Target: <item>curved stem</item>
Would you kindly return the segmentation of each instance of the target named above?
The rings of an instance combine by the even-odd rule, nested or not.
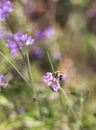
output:
[[[26,49],[27,57],[28,69],[29,76],[31,83],[33,87],[33,90],[36,98],[36,91],[34,87],[34,82],[33,77],[31,71],[31,67],[29,59],[28,48]]]
[[[59,86],[60,90],[62,91],[67,101],[67,103],[71,111],[74,115],[74,116],[77,120],[77,116],[75,111],[73,110],[71,102],[64,90],[60,87],[60,84]]]
[[[28,50],[28,46],[26,49],[27,52],[27,56],[28,68],[29,77],[33,88],[33,91],[35,95],[36,101],[37,101],[36,104],[39,111],[40,116],[43,120],[42,116],[43,118],[42,113],[40,101],[38,96],[38,92],[37,94],[36,90],[34,86],[35,86],[34,80],[32,75],[30,62],[29,57]]]
[[[52,62],[52,61],[48,52],[47,53],[48,59],[50,63],[52,71],[53,72],[54,72],[54,68]]]
[[[24,76],[16,67],[4,54],[0,51],[0,54],[3,58],[4,56],[4,58],[16,71],[24,80],[29,86],[30,86],[29,82],[27,80]]]

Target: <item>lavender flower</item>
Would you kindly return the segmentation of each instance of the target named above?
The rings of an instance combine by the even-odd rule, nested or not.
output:
[[[12,5],[10,1],[5,0],[1,0],[3,3],[3,9],[7,12],[11,12],[12,10]]]
[[[19,41],[18,43],[18,39],[19,40],[16,36],[16,40],[14,36],[15,35],[11,36],[7,42],[7,48],[8,46],[11,51],[11,53],[13,56],[17,54],[19,50],[22,50],[24,45],[23,44],[23,43]]]
[[[4,75],[0,75],[0,86],[4,88],[7,86],[6,77]]]
[[[55,29],[52,27],[50,27],[46,29],[44,33],[45,37],[52,37],[55,33]]]
[[[43,40],[45,37],[44,32],[42,30],[38,29],[35,33],[35,37],[39,40]]]
[[[52,89],[57,92],[59,90],[59,86],[58,85],[54,85],[50,87],[52,88]]]
[[[52,37],[53,36],[55,32],[54,28],[50,27],[48,28],[44,31],[43,31],[39,29],[35,32],[35,36],[38,40],[42,40],[46,38]]]
[[[13,35],[13,39],[17,42],[20,42],[21,40],[21,35],[22,37],[21,33],[17,32]]]
[[[52,82],[53,77],[51,72],[47,72],[45,76],[43,77],[43,81],[48,84],[51,82]]]
[[[33,50],[30,50],[30,58],[34,59],[35,60],[41,59],[43,56],[43,52],[41,48],[40,50],[40,48],[36,46],[31,49]]]
[[[25,41],[25,43],[28,47],[28,45],[32,45],[33,44],[35,40],[30,36],[29,35]]]
[[[12,5],[10,1],[5,0],[1,0],[0,3],[0,21],[5,21],[8,13],[12,11]]]
[[[22,51],[22,50],[24,46],[24,45],[28,45],[26,46],[31,45],[34,43],[34,39],[30,36],[29,36],[26,34],[22,34],[18,32],[16,33],[9,38],[7,42],[7,45],[11,51],[11,53],[13,56],[17,54],[19,52],[17,51]]]

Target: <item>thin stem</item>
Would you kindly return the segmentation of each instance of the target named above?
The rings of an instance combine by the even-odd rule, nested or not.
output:
[[[25,64],[26,62],[26,60],[21,50],[18,48],[19,51],[21,55],[24,60]]]
[[[31,69],[30,60],[29,60],[28,47],[27,50],[27,55],[28,69],[29,77],[31,81],[32,87],[33,85],[33,89],[35,96],[37,103],[36,101],[37,105],[38,110],[39,108],[40,117],[42,117],[42,113],[40,101],[37,99],[39,99],[38,95],[34,86],[35,86],[35,85],[32,74]]]
[[[82,92],[81,92],[80,105],[80,112],[79,117],[80,115],[80,121],[82,127],[82,123],[83,111],[83,104],[84,100]]]
[[[34,86],[34,82],[31,70],[31,67],[29,59],[28,48],[25,50],[27,50],[26,54],[27,52],[27,57],[28,69],[29,76],[32,86]],[[36,98],[36,91],[34,87],[33,88],[33,90]]]
[[[48,59],[50,63],[52,71],[53,72],[54,72],[54,68],[52,62],[52,61],[48,52],[47,53]]]
[[[15,66],[4,54],[0,51],[0,55],[4,57],[4,58],[16,71],[24,80],[26,83],[30,86],[29,82],[27,80],[24,76]]]
[[[63,93],[67,101],[69,107],[71,111],[74,115],[74,116],[77,120],[77,116],[75,111],[73,110],[71,102],[64,90],[61,88],[59,84],[58,85],[60,89]]]

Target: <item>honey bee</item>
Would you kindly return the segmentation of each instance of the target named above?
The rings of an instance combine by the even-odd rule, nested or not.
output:
[[[60,71],[56,71],[52,73],[53,78],[57,78],[59,81],[63,80],[63,77],[64,73]]]

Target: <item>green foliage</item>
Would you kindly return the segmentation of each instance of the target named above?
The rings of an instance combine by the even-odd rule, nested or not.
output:
[[[88,30],[89,22],[82,14],[83,11],[86,15],[86,8],[90,8],[89,0],[84,2],[81,0],[81,5],[74,3],[76,1],[59,0],[56,4],[56,1],[52,2],[55,5],[57,4],[56,15],[56,20],[48,10],[44,8],[46,13],[42,17],[40,14],[40,19],[34,22],[34,20],[30,21],[27,16],[22,12],[26,5],[24,5],[23,0],[21,0],[20,3],[17,1],[12,1],[14,5],[14,11],[7,18],[6,24],[4,23],[0,23],[0,26],[5,26],[7,32],[14,32],[18,31],[30,34],[35,38],[35,44],[26,49],[30,55],[30,50],[36,46],[40,47],[43,52],[43,57],[40,59],[35,59],[35,56],[32,57],[33,59],[27,56],[25,47],[22,53],[24,58],[19,52],[17,56],[11,56],[10,51],[6,45],[6,40],[0,40],[0,50],[5,56],[0,55],[0,75],[3,74],[6,76],[8,84],[7,88],[0,87],[0,130],[95,130],[96,128],[96,43],[95,45],[96,40],[94,28],[92,31]],[[55,70],[59,70],[58,69],[68,75],[68,79],[62,84],[62,88],[66,95],[61,91],[57,92],[52,91],[43,81],[43,76],[45,72],[52,71],[52,65]],[[56,36],[49,38],[44,39],[40,41],[35,37],[34,33],[38,27],[38,29],[47,30],[44,27],[44,22],[41,21],[45,19],[49,20],[48,15],[49,16],[54,18],[50,22],[55,29],[56,33]],[[55,59],[53,54],[58,51],[61,55],[61,59]],[[47,8],[50,6],[50,2],[46,1],[45,0]],[[39,4],[35,3],[39,9]],[[37,7],[34,12],[38,12]],[[81,24],[76,23],[76,21],[80,23],[81,19]],[[69,98],[69,102],[65,99]],[[96,27],[95,23],[93,26]],[[53,8],[55,11],[55,6]],[[30,59],[28,63],[28,58]],[[44,16],[47,14],[48,16]],[[76,15],[73,14],[76,13]]]

